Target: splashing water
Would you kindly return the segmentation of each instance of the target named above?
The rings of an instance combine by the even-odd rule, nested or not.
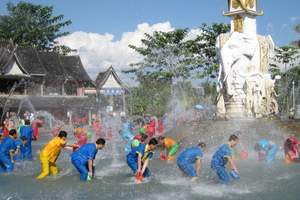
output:
[[[130,170],[126,164],[123,145],[118,134],[121,124],[120,119],[107,116],[103,120],[105,130],[112,129],[112,137],[107,141],[107,145],[103,151],[99,151],[96,160],[96,179],[88,183],[79,182],[79,175],[70,162],[70,152],[63,151],[58,160],[57,164],[60,169],[60,174],[58,178],[50,177],[43,181],[37,181],[33,178],[39,173],[40,167],[37,153],[50,138],[50,134],[43,134],[39,141],[33,143],[34,161],[21,163],[12,175],[0,175],[0,193],[5,195],[0,197],[0,199],[62,199],[66,200],[95,199],[147,199],[152,198],[165,200],[172,199],[247,199],[251,200],[264,199],[296,199],[300,194],[298,186],[300,182],[300,165],[287,166],[283,164],[283,152],[279,151],[277,158],[273,163],[269,164],[257,161],[257,156],[253,151],[254,143],[261,138],[269,139],[282,146],[284,135],[290,133],[280,128],[274,121],[266,120],[245,120],[227,121],[207,120],[196,123],[187,123],[168,132],[176,139],[185,135],[182,146],[187,147],[197,144],[199,140],[206,142],[208,147],[203,160],[203,171],[198,182],[191,182],[188,178],[184,177],[175,164],[166,164],[155,157],[149,166],[153,176],[142,184],[137,185]],[[218,146],[227,141],[229,135],[237,130],[241,131],[239,148],[245,149],[250,153],[248,160],[237,162],[241,176],[241,180],[227,186],[219,185],[215,179],[215,175],[210,168],[210,160],[211,156]],[[10,187],[17,183],[23,187]]]

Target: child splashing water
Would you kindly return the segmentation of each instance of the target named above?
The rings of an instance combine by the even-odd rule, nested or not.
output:
[[[80,180],[83,181],[89,181],[93,178],[94,174],[94,165],[93,165],[96,155],[98,151],[99,150],[103,149],[105,145],[105,140],[101,138],[100,138],[94,143],[89,143],[84,145],[74,152],[72,153],[71,157],[72,163],[78,171],[80,174]]]
[[[25,120],[25,125],[20,127],[20,132],[19,134],[20,138],[23,137],[27,138],[26,139],[26,144],[24,144],[24,146],[23,151],[24,151],[22,155],[23,155],[23,159],[26,159],[31,160],[32,158],[32,144],[33,130],[31,126],[30,125],[30,120]]]
[[[150,177],[150,171],[148,168],[149,163],[153,156],[155,150],[158,143],[156,139],[152,138],[147,145],[145,144],[139,144],[139,146],[138,147],[132,148],[131,152],[127,155],[127,163],[135,175],[137,183],[141,183],[142,182],[144,177]]]
[[[184,151],[180,153],[177,159],[177,165],[182,172],[189,177],[191,177],[193,181],[197,179],[200,175],[202,167],[202,163],[201,159],[203,158],[203,152],[206,147],[206,144],[202,142],[200,142],[197,146],[188,148],[184,150]],[[194,166],[195,164],[195,168]]]
[[[56,162],[60,153],[62,149],[68,146],[73,148],[74,147],[78,145],[67,145],[66,138],[67,140],[67,132],[61,130],[57,137],[55,137],[47,143],[41,151],[40,156],[41,167],[41,171],[40,175],[35,179],[39,179],[37,180],[43,179],[49,175],[49,173],[50,173],[55,176],[58,174],[58,169],[56,165]]]
[[[238,143],[239,138],[235,135],[231,135],[229,138],[228,143],[221,146],[214,154],[211,161],[211,168],[214,170],[217,175],[221,184],[228,184],[231,180],[232,179],[234,180],[239,179],[238,170],[235,163],[231,153],[231,148],[234,148]],[[231,172],[227,172],[226,167],[227,162],[228,163],[229,163],[231,170]]]
[[[9,136],[5,137],[2,142],[0,146],[0,172],[3,172],[8,173],[13,172],[14,168],[14,162],[15,162],[14,158],[17,148],[15,140],[17,139],[17,131],[14,129],[13,129],[9,131]]]
[[[287,164],[296,163],[300,163],[299,150],[298,146],[299,144],[297,138],[294,136],[290,136],[285,140],[284,144],[285,162]]]
[[[274,161],[276,157],[276,154],[278,150],[278,145],[270,141],[265,139],[262,139],[256,143],[254,148],[258,153],[258,160],[261,161],[266,160],[264,161],[270,162]]]
[[[162,151],[160,155],[161,156],[161,160],[164,160],[171,161],[175,160],[175,156],[178,151],[180,146],[179,143],[170,137],[159,136],[159,143],[166,152],[165,151],[165,155]]]

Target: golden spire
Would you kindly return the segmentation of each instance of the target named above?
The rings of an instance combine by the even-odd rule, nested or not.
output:
[[[226,16],[230,16],[243,13],[246,13],[250,15],[259,16],[263,15],[263,12],[261,11],[257,11],[257,5],[258,0],[228,0],[229,8],[229,10],[230,11],[222,13]]]

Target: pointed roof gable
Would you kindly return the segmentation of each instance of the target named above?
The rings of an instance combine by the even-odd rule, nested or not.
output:
[[[42,63],[40,59],[36,50],[32,48],[21,48],[19,47],[16,51],[16,55],[15,55],[18,61],[27,72],[31,75],[41,76],[45,76],[47,72]]]
[[[23,48],[13,44],[13,42],[9,41],[4,41],[0,40],[0,74],[3,79],[5,75],[6,76],[22,77],[35,78],[39,77],[45,78],[46,83],[55,86],[59,86],[64,82],[70,80],[76,82],[81,87],[93,87],[95,86],[93,82],[90,78],[83,66],[81,60],[79,56],[64,56],[59,54],[55,52],[43,51],[37,51],[36,49],[29,47]]]
[[[17,48],[11,41],[0,41],[0,74],[4,75],[5,74],[9,72],[12,68],[15,62],[14,54]]]
[[[113,77],[116,83],[120,85],[121,88],[125,88],[124,84],[122,82],[118,76],[116,72],[112,66],[111,66],[104,72],[99,72],[99,73],[96,79],[96,86],[99,90],[100,89],[103,87],[110,77]]]

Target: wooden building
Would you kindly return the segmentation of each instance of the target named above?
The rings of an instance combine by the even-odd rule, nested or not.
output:
[[[26,108],[21,108],[24,100],[31,102],[35,110],[45,110],[57,115],[60,118],[67,118],[67,113],[71,112],[91,116],[98,106],[96,103],[96,90],[93,82],[88,75],[83,66],[79,56],[65,56],[52,52],[41,52],[31,48],[20,48],[10,42],[0,42],[0,99],[1,113],[12,111],[19,112],[24,112]]]

